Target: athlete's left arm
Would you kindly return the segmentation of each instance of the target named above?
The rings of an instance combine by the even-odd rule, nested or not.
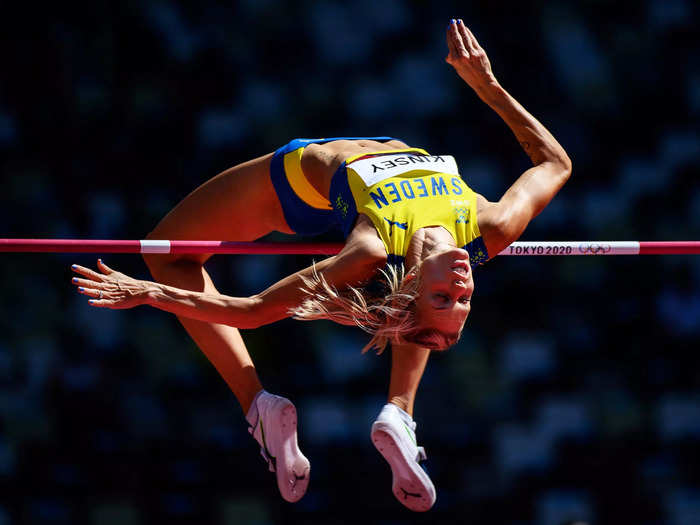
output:
[[[563,148],[548,130],[501,86],[493,74],[489,60],[485,52],[469,29],[460,20],[449,25],[447,32],[447,40],[449,51],[447,62],[451,64],[462,79],[474,90],[477,95],[499,115],[508,126],[532,161],[534,166],[522,174],[497,203],[480,199],[478,219],[480,231],[489,254],[495,256],[518,238],[532,219],[539,214],[570,177],[572,167],[571,161]]]

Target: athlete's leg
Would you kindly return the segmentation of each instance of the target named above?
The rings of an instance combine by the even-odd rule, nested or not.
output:
[[[263,391],[252,360],[237,329],[233,327],[178,318],[187,331],[227,383],[237,398],[250,425],[250,432],[259,444],[271,470],[276,473],[278,487],[284,499],[293,503],[305,495],[309,480],[309,463],[297,446],[297,417],[295,407],[289,400]],[[175,239],[252,241],[274,230],[290,233],[270,178],[271,154],[231,168],[218,175],[195,190],[171,211],[149,235],[148,239]],[[166,284],[198,291],[216,291],[214,284],[203,266],[208,255],[147,255],[145,260],[155,279]]]
[[[430,353],[429,349],[412,344],[392,346],[392,359],[390,383],[388,397],[388,402],[394,404],[412,416],[417,389],[425,369]]]
[[[388,402],[382,409],[372,426],[371,438],[374,445],[390,465],[392,472],[392,490],[397,499],[408,508],[415,511],[425,511],[431,508],[436,498],[435,487],[427,474],[418,463],[426,458],[424,448],[417,446],[416,425],[412,417],[415,395],[429,356],[430,351],[412,344],[392,346],[392,366]]]
[[[149,239],[175,239],[252,241],[274,230],[291,233],[285,221],[269,175],[271,154],[228,169],[200,186],[175,207],[148,236]],[[246,415],[254,397],[262,388],[251,358],[237,329],[232,327],[179,318],[186,330],[216,368],[236,396]],[[160,282],[186,289],[201,291],[216,291],[214,285],[203,265],[209,255],[145,255],[145,260],[154,278]]]

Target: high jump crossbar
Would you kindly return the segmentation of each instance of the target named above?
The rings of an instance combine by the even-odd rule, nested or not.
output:
[[[305,254],[330,255],[338,253],[342,249],[343,243],[279,242],[246,242],[195,240],[105,240],[83,239],[0,239],[0,252],[85,253],[132,253],[155,254]],[[674,254],[700,254],[700,241],[521,241],[514,242],[498,255],[527,256],[621,255]]]

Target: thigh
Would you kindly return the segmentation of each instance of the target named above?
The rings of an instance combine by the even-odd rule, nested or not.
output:
[[[170,239],[252,241],[273,231],[292,233],[285,221],[280,204],[270,180],[270,163],[273,153],[230,168],[201,185],[180,202],[175,208],[164,217],[149,236],[150,238]]]

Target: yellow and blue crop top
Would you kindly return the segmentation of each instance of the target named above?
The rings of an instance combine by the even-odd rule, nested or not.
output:
[[[454,157],[431,155],[422,149],[412,148],[405,150],[383,151],[349,157],[333,176],[329,195],[332,207],[345,236],[349,235],[358,213],[364,214],[371,220],[384,244],[388,255],[388,264],[398,264],[404,261],[412,235],[420,228],[430,226],[442,226],[453,236],[457,245],[468,251],[472,265],[480,265],[488,259],[488,254],[478,227],[476,193],[460,178]]]

